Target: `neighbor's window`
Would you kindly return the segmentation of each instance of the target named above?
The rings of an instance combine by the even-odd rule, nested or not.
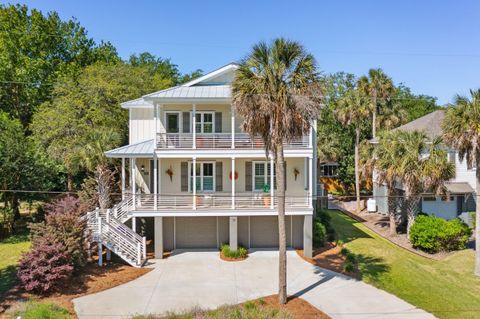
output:
[[[336,177],[338,173],[337,172],[338,168],[338,164],[334,163],[330,163],[332,164],[322,164],[320,170],[321,176],[326,177]]]
[[[436,201],[436,197],[432,196],[425,196],[424,198],[423,196],[423,201]]]

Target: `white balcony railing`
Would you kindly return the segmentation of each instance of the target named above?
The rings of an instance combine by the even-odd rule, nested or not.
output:
[[[271,209],[271,197],[265,194],[243,195],[234,196],[223,194],[198,194],[194,196],[190,194],[188,195],[165,195],[143,194],[134,195],[135,200],[131,202],[131,210],[151,211],[160,210],[170,210],[168,211],[188,210],[225,209],[248,210],[253,209]],[[285,205],[287,209],[300,208],[309,208],[311,204],[310,196],[285,196]],[[273,209],[277,208],[278,197],[274,197]]]
[[[263,140],[259,137],[251,138],[247,133],[237,133],[233,135],[230,133],[210,133],[208,134],[196,134],[195,143],[195,147],[198,149],[231,149],[232,145],[236,149],[263,149],[264,145]],[[162,149],[189,149],[194,147],[194,138],[192,133],[159,133],[157,140],[157,148]],[[306,135],[302,137],[285,144],[285,148],[306,148],[310,147],[309,142],[309,136]]]

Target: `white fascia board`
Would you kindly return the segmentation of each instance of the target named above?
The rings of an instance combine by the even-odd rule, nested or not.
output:
[[[166,98],[148,97],[143,98],[147,101],[154,102],[161,104],[230,104],[231,102],[231,98]]]
[[[105,153],[105,156],[108,158],[153,158],[153,154],[143,154],[145,153],[139,154],[127,154],[129,155],[123,154],[111,154]]]
[[[156,151],[157,157],[162,158],[190,158],[194,157],[201,158],[233,158],[231,157],[240,158],[265,158],[265,151],[262,149],[257,150],[235,149],[224,149],[220,150],[212,149],[165,149],[157,150]],[[285,158],[306,157],[313,157],[312,149],[293,149],[291,150],[285,150],[284,153]]]
[[[153,217],[157,216],[170,217],[204,217],[227,216],[278,216],[276,209],[270,210],[271,209],[259,210],[242,210],[236,209],[214,210],[209,209],[202,210],[196,209],[198,210],[189,209],[191,210],[174,210],[170,209],[163,211],[159,210],[155,211],[144,211],[138,210],[130,212],[129,215],[132,217]],[[288,210],[287,208],[285,214],[288,216],[296,216],[313,215],[313,209],[305,208],[307,209],[302,209]]]
[[[239,67],[235,64],[231,63],[222,67],[196,79],[186,83],[182,85],[187,87],[192,86],[213,77],[215,77],[225,73],[231,70],[235,70]]]

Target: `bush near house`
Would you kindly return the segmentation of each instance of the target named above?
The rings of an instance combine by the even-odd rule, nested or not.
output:
[[[73,271],[73,267],[71,263],[71,259],[65,247],[62,243],[56,241],[54,237],[50,235],[45,235],[34,240],[31,251],[25,253],[20,261],[19,269],[17,275],[23,288],[28,292],[45,293],[55,290],[67,283],[71,276]]]
[[[316,216],[313,221],[313,246],[318,248],[325,246],[326,242],[335,240],[335,232],[331,225],[331,218],[326,211],[320,209],[316,211]]]
[[[471,234],[471,231],[468,226],[459,219],[455,219],[448,221],[437,217],[420,215],[416,217],[415,222],[410,231],[410,240],[414,247],[430,253],[435,253],[441,251],[448,251],[464,249]]]
[[[231,250],[229,245],[227,244],[222,244],[221,247],[221,254],[225,257],[231,259],[243,259],[247,257],[248,253],[247,249],[241,246],[239,246],[237,250]]]

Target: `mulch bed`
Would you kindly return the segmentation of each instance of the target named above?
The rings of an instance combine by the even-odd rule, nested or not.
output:
[[[296,297],[289,297],[286,304],[282,305],[278,304],[278,295],[273,295],[264,297],[257,300],[257,305],[259,300],[263,301],[263,307],[267,307],[282,310],[288,313],[295,318],[302,319],[332,319],[330,317],[306,301],[300,298]]]
[[[346,272],[344,269],[344,265],[347,258],[340,253],[342,248],[334,243],[328,243],[325,247],[314,249],[312,258],[305,257],[302,249],[296,251],[299,256],[306,261],[317,266],[355,278],[358,278],[359,276],[358,272]]]
[[[28,300],[35,300],[40,302],[51,303],[68,309],[72,315],[75,315],[72,300],[82,296],[99,292],[117,286],[135,279],[143,275],[152,270],[148,268],[135,268],[117,261],[113,261],[104,263],[103,267],[99,267],[96,263],[90,262],[81,273],[75,276],[69,281],[68,286],[62,288],[61,292],[55,292],[45,296],[40,296],[25,292],[17,286],[9,290],[0,302],[0,318],[7,317],[20,302]]]
[[[221,251],[219,252],[220,258],[221,260],[229,262],[236,262],[246,260],[248,258],[248,254],[246,257],[238,258],[226,257]]]
[[[351,209],[347,209],[351,206],[349,203],[338,202],[337,204],[339,209],[344,213],[363,224],[376,233],[396,245],[420,256],[435,260],[442,260],[456,253],[455,251],[449,252],[439,252],[434,254],[430,254],[414,248],[408,239],[406,233],[402,232],[398,232],[397,235],[390,235],[389,228],[389,218],[379,213],[370,213],[364,210],[358,213]]]

